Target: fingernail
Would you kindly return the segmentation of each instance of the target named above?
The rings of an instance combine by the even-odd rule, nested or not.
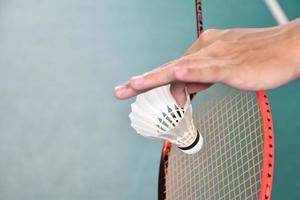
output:
[[[114,88],[115,97],[116,96],[118,98],[123,98],[125,95],[126,91],[126,87],[127,86],[121,85]]]
[[[136,77],[132,77],[131,80],[133,85],[138,87],[143,85],[144,81],[144,77],[142,76],[134,76]]]

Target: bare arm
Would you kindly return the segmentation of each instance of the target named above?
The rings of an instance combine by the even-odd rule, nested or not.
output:
[[[159,86],[171,83],[171,91],[177,102],[182,106],[185,102],[185,88],[190,93],[194,93],[205,89],[214,83],[223,83],[238,89],[252,91],[272,89],[283,85],[300,77],[300,19],[291,22],[285,25],[270,28],[250,29],[208,30],[189,48],[184,56],[151,71],[139,76],[133,77],[123,84],[115,88],[115,96],[119,99],[127,99],[146,91]]]

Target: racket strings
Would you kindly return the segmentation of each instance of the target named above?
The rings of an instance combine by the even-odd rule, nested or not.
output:
[[[203,95],[196,96],[194,102],[198,104],[196,110],[195,121],[197,129],[204,135],[204,147],[197,155],[189,155],[182,153],[176,148],[172,147],[168,163],[166,169],[166,191],[165,191],[167,199],[249,199],[258,197],[260,189],[260,179],[262,167],[262,148],[263,138],[262,133],[261,118],[255,94],[256,93],[242,92],[220,85],[210,89],[211,93]]]

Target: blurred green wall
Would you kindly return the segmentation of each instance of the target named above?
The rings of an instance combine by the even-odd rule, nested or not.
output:
[[[151,69],[182,54],[196,38],[195,27],[194,1],[171,0],[163,1],[155,0],[150,2],[137,0],[120,1],[112,0],[107,1],[99,0],[55,0],[49,1],[27,0],[2,0],[0,4],[0,200],[67,199],[156,199],[157,179],[161,142],[144,139],[131,129],[128,117],[132,100],[121,102],[114,99],[112,95],[113,87],[131,76]],[[300,125],[298,114],[300,110],[300,85],[299,81],[269,92],[275,124],[276,138],[276,170],[273,199],[282,199],[286,197],[293,199],[300,199],[297,170],[300,166],[298,155],[300,148],[298,144]],[[261,27],[275,25],[274,20],[265,6],[262,0],[227,0],[223,1],[211,0],[204,0],[203,6],[205,28],[252,27]],[[293,0],[280,1],[290,19],[300,16],[299,1]]]

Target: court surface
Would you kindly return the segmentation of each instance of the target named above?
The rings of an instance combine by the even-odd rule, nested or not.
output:
[[[114,99],[112,93],[113,87],[133,75],[141,73],[179,56],[188,48],[195,39],[195,22],[194,1],[170,0],[165,1],[157,0],[148,1],[132,0],[125,1],[65,0],[37,1],[33,0],[0,1],[0,200],[54,200],[139,199],[156,199],[158,168],[162,142],[147,140],[136,134],[130,127],[128,116],[132,100],[121,102]],[[269,92],[275,126],[276,155],[275,178],[273,192],[273,199],[300,199],[300,189],[299,177],[300,161],[299,157],[300,123],[299,117],[300,109],[300,81]],[[277,24],[262,0],[203,0],[204,28],[257,27],[273,26]],[[279,0],[289,19],[300,17],[300,2],[296,0]]]

